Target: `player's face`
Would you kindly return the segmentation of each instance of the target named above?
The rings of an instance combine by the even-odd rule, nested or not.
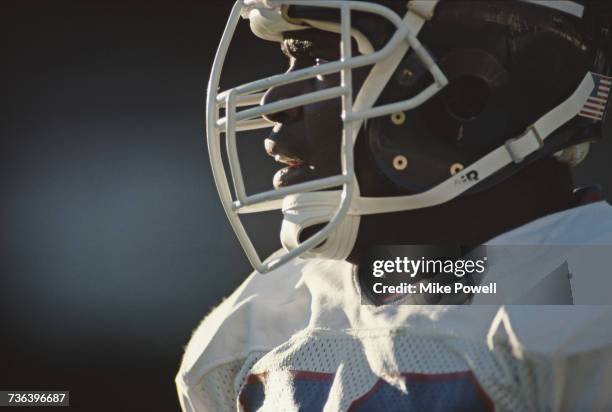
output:
[[[340,174],[340,150],[342,133],[341,108],[340,99],[332,99],[265,116],[277,124],[265,142],[266,152],[279,162],[288,165],[276,173],[273,179],[274,188],[283,187],[310,180]],[[286,33],[280,47],[289,60],[289,72],[340,59],[339,44],[341,39],[338,35],[313,29]],[[262,103],[269,103],[307,93],[337,86],[341,83],[339,74],[332,74],[318,77],[291,84],[274,87],[268,90]],[[358,91],[370,68],[353,70],[353,88]],[[357,47],[354,43],[353,48],[356,54]]]
[[[279,162],[288,165],[276,173],[273,180],[274,187],[278,188],[318,178],[340,173],[339,161],[340,139],[342,131],[342,125],[340,121],[340,104],[337,98],[272,114],[265,116],[276,124],[272,132],[265,142],[266,152]],[[289,72],[316,65],[338,58],[337,36],[330,35],[314,30],[305,32],[296,32],[286,35],[280,47],[289,60]],[[330,75],[281,86],[270,88],[265,95],[263,103],[268,103],[339,85],[339,75]]]

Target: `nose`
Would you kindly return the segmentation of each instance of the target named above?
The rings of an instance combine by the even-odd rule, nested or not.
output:
[[[272,132],[265,141],[265,150],[271,156],[286,162],[305,160],[305,155],[304,151],[306,144],[306,138],[300,124],[303,120],[304,116],[304,111],[302,106],[298,106],[265,115],[264,117],[269,121],[282,125],[282,127],[275,127]],[[267,90],[259,104],[263,105],[278,102],[294,97],[302,95],[310,91],[311,86],[308,80],[285,84],[273,87]]]
[[[304,86],[304,82],[297,82],[273,87],[267,90],[260,103],[262,105],[281,101],[293,97],[298,96],[305,93]],[[294,122],[298,120],[302,117],[303,110],[301,106],[263,115],[264,118],[271,122],[284,124]]]

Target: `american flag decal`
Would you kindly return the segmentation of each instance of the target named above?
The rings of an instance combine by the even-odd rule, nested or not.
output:
[[[579,114],[579,116],[585,117],[597,121],[602,121],[607,105],[612,84],[612,77],[602,75],[595,73],[591,73],[595,86],[591,94],[585,103]]]

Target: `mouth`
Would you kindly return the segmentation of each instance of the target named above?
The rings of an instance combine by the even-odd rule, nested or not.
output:
[[[285,157],[278,154],[275,158],[277,162],[289,165],[277,171],[273,178],[273,185],[275,189],[277,189],[304,182],[310,180],[314,177],[314,166],[308,164],[299,159]]]

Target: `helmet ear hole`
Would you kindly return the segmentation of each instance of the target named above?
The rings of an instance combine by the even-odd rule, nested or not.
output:
[[[441,67],[450,75],[448,86],[442,91],[441,96],[445,112],[460,123],[465,123],[476,119],[487,107],[488,102],[495,94],[509,79],[509,74],[503,64],[503,56],[494,53],[487,48],[462,48],[453,50],[441,58]]]
[[[478,76],[469,74],[458,77],[450,82],[443,96],[446,109],[451,116],[462,122],[473,120],[484,110],[489,99],[490,93],[490,87],[486,80]]]

